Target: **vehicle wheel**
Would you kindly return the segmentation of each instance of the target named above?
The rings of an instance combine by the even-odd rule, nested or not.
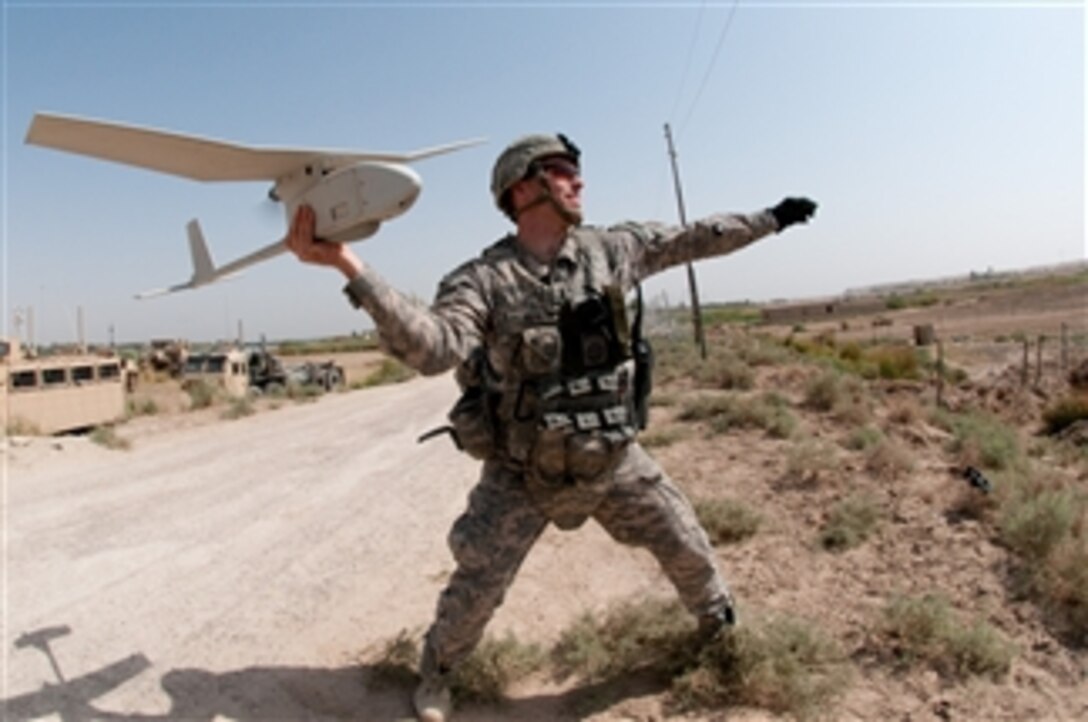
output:
[[[326,384],[326,391],[331,391],[342,388],[344,384],[343,373],[338,369],[332,369],[325,378]]]

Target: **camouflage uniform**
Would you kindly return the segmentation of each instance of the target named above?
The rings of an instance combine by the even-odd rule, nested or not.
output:
[[[634,439],[637,425],[631,413],[631,361],[621,361],[614,369],[571,384],[556,375],[559,338],[554,331],[563,306],[610,288],[621,297],[645,277],[684,262],[729,253],[779,229],[770,211],[744,215],[714,215],[685,229],[631,222],[607,229],[584,227],[571,229],[554,262],[544,265],[530,256],[509,235],[444,278],[430,310],[411,303],[368,269],[348,284],[347,294],[373,317],[385,349],[423,373],[434,374],[456,367],[461,385],[482,383],[488,389],[495,445],[479,454],[484,460],[481,477],[448,537],[458,567],[438,602],[437,617],[427,636],[424,665],[446,670],[471,652],[532,545],[550,521],[567,530],[592,517],[618,542],[646,548],[656,557],[687,608],[699,618],[723,614],[733,606],[729,592],[715,566],[712,549],[690,503]],[[570,390],[585,383],[589,394]]]

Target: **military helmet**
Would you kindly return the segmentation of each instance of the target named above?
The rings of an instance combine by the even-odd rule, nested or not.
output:
[[[534,162],[549,156],[565,156],[577,164],[581,153],[578,147],[563,134],[534,134],[521,137],[505,148],[496,161],[492,171],[491,190],[496,205],[507,215],[511,215],[506,202],[507,193],[517,182],[535,173]]]

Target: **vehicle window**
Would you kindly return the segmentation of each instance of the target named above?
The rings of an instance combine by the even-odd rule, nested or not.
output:
[[[213,357],[208,359],[208,364],[207,371],[211,373],[220,373],[224,370],[226,361],[225,358],[220,356],[221,357]]]
[[[204,361],[204,357],[190,357],[187,361],[185,367],[186,372],[191,373],[198,373],[202,371]]]
[[[13,389],[24,388],[32,388],[37,386],[37,373],[33,370],[26,370],[22,371],[16,371],[11,373],[11,386]]]
[[[104,364],[99,367],[99,378],[104,380],[118,377],[120,372],[119,365],[117,364]]]
[[[81,382],[92,381],[94,378],[94,371],[92,366],[79,366],[73,368],[71,371],[71,377],[74,382]]]
[[[48,368],[42,370],[42,379],[43,385],[49,386],[63,384],[67,382],[67,368]]]

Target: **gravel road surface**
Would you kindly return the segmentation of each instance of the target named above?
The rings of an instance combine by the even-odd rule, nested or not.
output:
[[[312,404],[290,405],[244,418],[141,436],[128,451],[105,449],[81,438],[9,440],[5,448],[3,690],[7,719],[118,720],[394,720],[411,712],[403,689],[373,691],[367,687],[365,657],[404,630],[418,636],[429,623],[437,596],[453,566],[444,538],[475,480],[478,465],[442,438],[419,446],[415,438],[440,423],[456,395],[452,379],[442,377],[325,397]],[[533,553],[489,632],[547,637],[584,609],[598,608],[621,596],[667,590],[649,557],[614,544],[592,523],[575,533],[548,532]]]

